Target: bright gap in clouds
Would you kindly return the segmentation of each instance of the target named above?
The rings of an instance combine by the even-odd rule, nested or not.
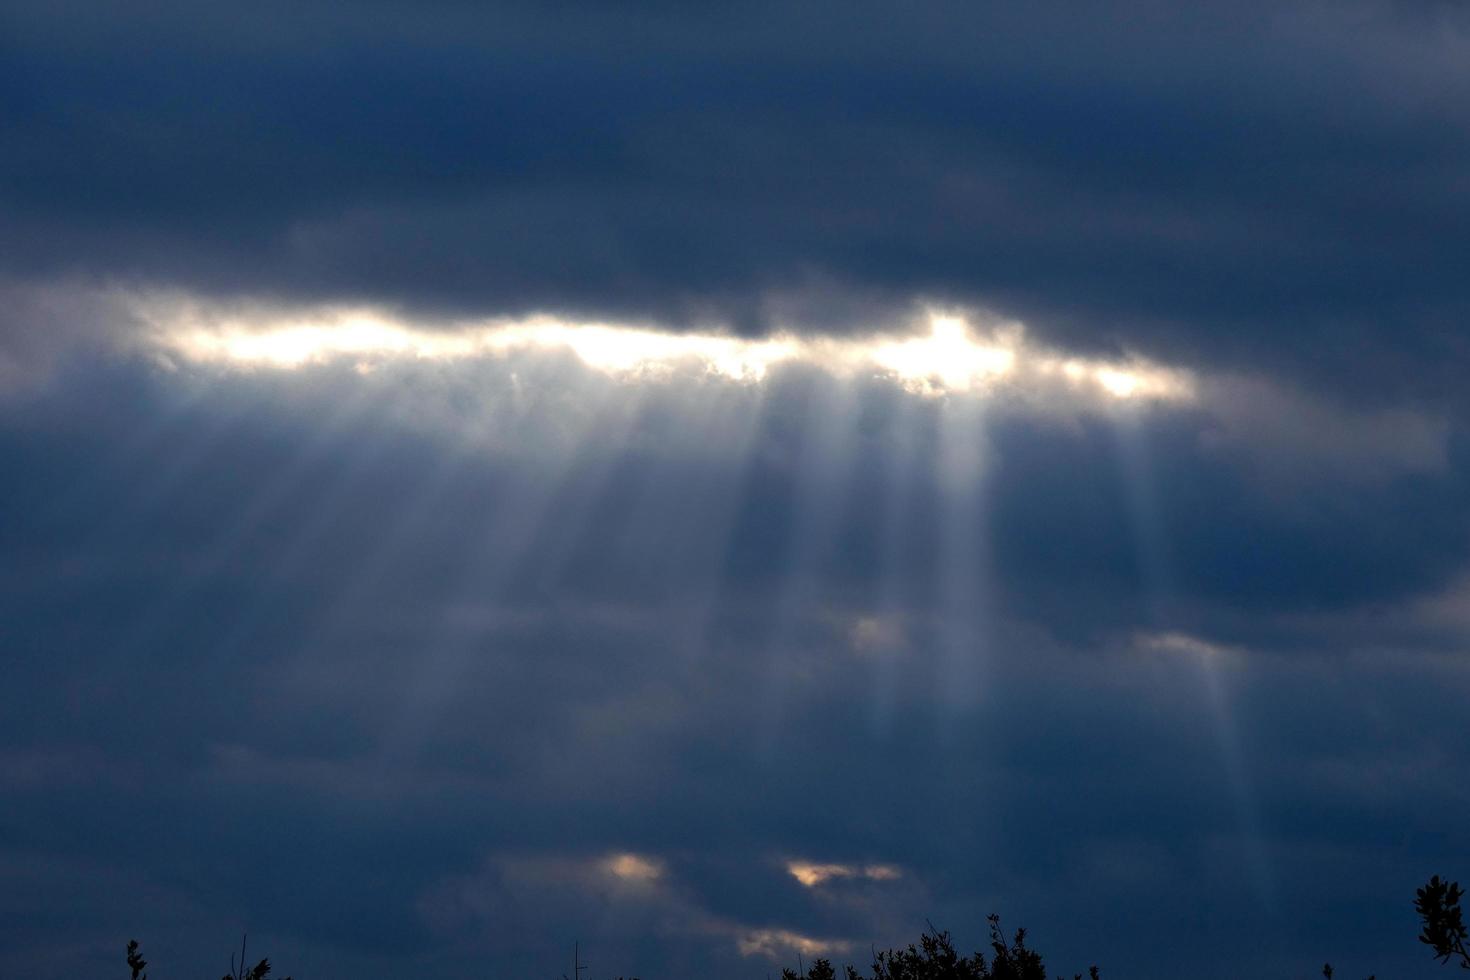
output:
[[[658,862],[638,854],[628,853],[618,853],[610,856],[604,860],[603,867],[606,872],[614,877],[623,881],[645,883],[655,881],[663,876],[663,868]]]
[[[857,337],[807,337],[787,332],[757,339],[714,333],[677,333],[626,324],[576,323],[545,317],[456,324],[452,329],[425,329],[376,311],[324,309],[290,313],[215,311],[190,302],[140,301],[134,309],[152,328],[152,342],[171,358],[237,368],[290,369],[344,359],[352,360],[363,373],[402,360],[460,361],[504,356],[518,351],[568,351],[590,369],[626,381],[651,382],[689,374],[714,376],[740,383],[759,383],[778,364],[804,364],[844,377],[863,375],[890,379],[911,393],[924,396],[986,392],[1005,386],[1024,391],[1059,386],[1083,397],[1183,401],[1193,398],[1194,384],[1191,374],[1135,358],[1117,361],[1072,357],[1029,343],[1020,323],[997,324],[981,332],[965,317],[929,312],[926,332],[895,332]]]
[[[902,877],[902,871],[893,865],[873,864],[860,866],[835,863],[816,863],[804,861],[789,861],[786,866],[787,872],[805,887],[812,888],[835,879],[866,879],[872,881],[891,881]]]

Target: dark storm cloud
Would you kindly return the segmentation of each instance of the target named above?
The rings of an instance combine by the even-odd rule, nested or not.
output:
[[[140,16],[65,4],[11,8],[4,53],[3,234],[12,275],[117,277],[196,290],[368,300],[493,314],[534,309],[760,327],[774,317],[847,330],[920,296],[995,305],[1078,347],[1138,346],[1186,363],[1211,359],[1354,379],[1368,393],[1447,383],[1467,302],[1458,260],[1465,244],[1465,20],[1455,7],[1358,4],[1185,9],[1167,5],[1003,7],[943,5],[902,12],[875,6],[335,6],[314,4],[204,11],[163,6]]]

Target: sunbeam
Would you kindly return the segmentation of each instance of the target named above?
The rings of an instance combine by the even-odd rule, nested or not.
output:
[[[936,478],[941,511],[937,575],[941,641],[940,660],[936,673],[935,701],[945,709],[939,715],[942,731],[950,726],[960,711],[973,706],[982,680],[988,649],[987,632],[993,609],[986,546],[988,531],[984,524],[987,441],[981,402],[951,399],[938,406]]]
[[[528,464],[529,473],[503,474],[507,482],[477,515],[480,519],[467,530],[464,560],[450,593],[452,600],[476,614],[492,613],[502,604],[512,606],[532,591],[545,595],[590,519],[595,501],[604,488],[614,465],[629,445],[647,394],[599,381],[588,385],[586,412],[580,414],[561,451],[545,460],[512,456],[504,462]],[[423,650],[412,672],[384,741],[384,760],[394,762],[411,758],[432,733],[438,709],[453,696],[472,659],[488,656],[483,637],[471,628],[463,638],[443,639]]]
[[[1163,647],[1187,654],[1197,665],[1220,759],[1257,897],[1262,907],[1273,914],[1277,909],[1274,877],[1265,848],[1258,803],[1219,673],[1221,666],[1214,647],[1198,642],[1179,642],[1183,634],[1169,632],[1174,621],[1172,572],[1167,532],[1159,503],[1154,466],[1139,412],[1136,405],[1122,405],[1109,414],[1132,535],[1145,614],[1154,629],[1167,639]]]
[[[1244,863],[1249,873],[1256,898],[1263,910],[1274,916],[1280,912],[1276,875],[1266,845],[1265,831],[1253,779],[1245,758],[1225,682],[1223,652],[1215,646],[1181,634],[1165,634],[1151,639],[1152,645],[1189,658],[1195,665],[1211,721],[1242,846]]]
[[[251,492],[236,520],[198,559],[202,576],[220,573],[250,542],[252,536],[266,537],[271,545],[271,571],[274,581],[282,586],[301,558],[309,552],[314,533],[326,519],[339,498],[320,487],[307,487],[307,481],[348,438],[353,424],[361,424],[370,398],[368,391],[357,386],[333,400],[293,454],[276,473],[260,474],[260,482]],[[263,623],[282,614],[268,590],[263,590],[258,602],[235,610],[230,624],[204,659],[216,663],[234,656]],[[343,475],[334,484],[339,490],[351,484],[351,476]],[[280,534],[286,528],[292,529],[287,537]],[[299,508],[304,504],[311,508],[303,513]]]
[[[769,387],[741,388],[716,384],[708,396],[717,409],[703,428],[696,427],[690,432],[709,455],[691,446],[690,456],[701,461],[699,474],[685,490],[665,486],[664,500],[671,491],[663,540],[670,559],[659,566],[663,572],[698,586],[696,594],[666,603],[664,615],[673,626],[674,645],[686,655],[694,669],[708,651],[710,627],[718,613],[724,590],[722,575],[740,505],[741,486],[738,477],[752,453],[770,394]]]
[[[904,641],[905,619],[915,598],[912,539],[915,525],[914,490],[921,464],[919,405],[908,399],[899,399],[887,424],[888,440],[875,450],[881,475],[882,497],[878,510],[878,583],[876,597],[876,614],[864,652],[871,662],[870,727],[880,737],[888,736],[905,664],[910,660]]]
[[[196,426],[186,442],[155,446],[160,458],[146,482],[134,489],[135,526],[129,529],[135,538],[130,549],[136,557],[150,556],[153,562],[169,562],[192,556],[192,549],[202,543],[205,535],[220,536],[229,530],[216,522],[202,528],[197,522],[189,539],[182,542],[183,555],[159,554],[150,537],[150,529],[167,521],[179,499],[192,497],[206,478],[218,481],[233,461],[239,442],[236,437],[267,417],[262,404],[246,400],[227,400],[222,404],[199,404]],[[192,576],[171,589],[150,594],[142,604],[131,611],[114,640],[116,659],[110,666],[114,683],[121,685],[138,670],[139,664],[156,655],[162,638],[182,618],[205,584]]]
[[[798,437],[789,446],[790,526],[784,559],[776,576],[767,626],[764,631],[765,688],[761,711],[762,753],[775,752],[789,700],[789,687],[798,668],[793,661],[808,655],[797,638],[831,599],[825,592],[833,587],[828,565],[846,506],[858,423],[855,385],[839,379],[813,380],[804,396]]]

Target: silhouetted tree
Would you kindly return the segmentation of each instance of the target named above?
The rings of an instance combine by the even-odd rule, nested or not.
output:
[[[1470,936],[1467,932],[1460,903],[1463,891],[1457,882],[1445,882],[1436,875],[1423,887],[1416,890],[1415,907],[1424,925],[1419,940],[1433,949],[1436,958],[1443,964],[1455,958],[1461,968],[1470,970],[1470,949],[1466,948]]]
[[[1454,958],[1462,969],[1470,970],[1470,936],[1464,922],[1460,901],[1464,893],[1458,882],[1446,882],[1436,875],[1424,886],[1416,890],[1415,908],[1422,922],[1422,929],[1419,940],[1433,949],[1436,958],[1443,964]],[[1330,963],[1323,966],[1322,972],[1326,980],[1332,980],[1334,972]],[[1371,975],[1367,980],[1376,980]]]
[[[127,946],[127,963],[131,970],[131,980],[147,980],[147,975],[144,971],[148,963],[139,954],[139,943],[135,940],[130,940]]]
[[[918,944],[876,953],[873,960],[871,980],[1048,980],[1040,953],[1026,946],[1025,929],[1018,929],[1011,940],[1007,941],[998,916],[992,914],[989,918],[991,959],[979,952],[966,957],[958,954],[949,933],[932,927],[921,936]],[[828,959],[817,959],[803,974],[787,969],[782,970],[782,980],[836,980],[836,971]],[[845,980],[868,980],[849,964],[844,970]],[[1088,972],[1092,980],[1098,980],[1099,972],[1094,965]],[[1076,974],[1074,980],[1082,980],[1082,974]]]
[[[243,935],[238,968],[233,953],[231,957],[231,972],[220,979],[223,980],[266,980],[270,975],[271,967],[268,959],[263,959],[247,972],[245,968],[246,961],[245,957],[246,941]],[[283,980],[293,980],[290,976]]]

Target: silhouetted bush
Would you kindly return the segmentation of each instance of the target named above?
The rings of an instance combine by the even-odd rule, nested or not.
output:
[[[931,928],[921,936],[919,944],[876,953],[873,960],[871,980],[1047,980],[1042,955],[1027,946],[1025,930],[1019,928],[1008,943],[996,914],[989,916],[991,959],[979,951],[967,957],[957,953],[948,932]],[[782,980],[837,980],[836,970],[828,959],[818,959],[801,975],[787,968],[782,971]],[[844,968],[845,980],[867,980],[855,967],[849,965]],[[1099,978],[1098,968],[1094,966],[1088,971],[1092,980]],[[1082,974],[1075,974],[1075,980],[1081,980]]]

